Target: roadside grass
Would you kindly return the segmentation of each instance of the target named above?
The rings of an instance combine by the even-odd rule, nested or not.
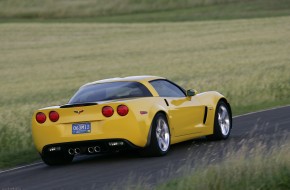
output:
[[[206,166],[202,165],[193,170],[189,170],[182,176],[159,185],[155,190],[171,190],[180,189],[184,190],[195,189],[213,190],[220,189],[226,190],[235,189],[239,190],[250,189],[272,189],[283,190],[290,189],[290,149],[289,151],[290,143],[286,142],[281,146],[275,146],[269,149],[265,144],[258,144],[253,148],[249,148],[251,145],[244,146],[238,151],[228,157],[218,164],[211,164]],[[146,189],[146,185],[145,188],[139,188],[142,189]]]
[[[105,78],[133,75],[159,75],[169,78],[188,89],[193,87],[199,91],[217,90],[228,97],[235,115],[251,111],[282,105],[289,104],[290,81],[289,74],[290,66],[289,61],[290,38],[289,27],[290,17],[271,18],[223,21],[190,22],[176,23],[126,24],[103,24],[67,23],[63,24],[53,23],[48,24],[34,23],[6,23],[0,24],[0,89],[1,93],[0,106],[0,168],[11,167],[17,163],[22,164],[39,158],[34,149],[31,137],[30,122],[33,111],[42,107],[66,103],[79,86],[87,82]]]
[[[249,189],[273,189],[282,190],[290,189],[290,149],[289,132],[285,131],[277,125],[275,128],[276,133],[270,136],[265,133],[269,129],[273,130],[273,126],[263,122],[257,122],[251,130],[241,136],[234,136],[225,141],[216,141],[214,142],[201,140],[193,140],[191,146],[187,150],[186,157],[178,162],[173,162],[159,171],[159,175],[154,175],[154,178],[147,173],[142,176],[137,177],[132,172],[128,178],[103,188],[115,190],[120,189],[133,190],[137,189],[144,190],[150,189],[161,190],[173,190],[177,189],[188,190],[193,189],[216,190],[225,190],[236,189],[240,190]],[[97,189],[97,184],[93,184],[91,189]]]
[[[2,0],[0,3],[0,22],[87,22],[104,22],[125,23],[148,22],[169,22],[188,21],[211,20],[239,19],[244,18],[255,18],[279,16],[285,16],[290,15],[290,0],[190,0],[116,0],[112,1],[102,0],[86,0],[88,1],[76,0],[73,1],[69,0],[45,0],[41,1],[35,0]]]

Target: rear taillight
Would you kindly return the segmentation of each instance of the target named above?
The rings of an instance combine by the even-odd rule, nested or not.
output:
[[[43,123],[46,121],[46,115],[43,113],[42,112],[38,112],[36,115],[36,120],[37,122],[42,124]]]
[[[119,105],[117,108],[117,112],[120,116],[124,116],[128,114],[129,110],[127,106],[123,105]]]
[[[114,113],[114,109],[112,107],[108,106],[104,106],[102,109],[102,114],[106,117],[111,117]]]
[[[53,122],[55,122],[59,120],[59,114],[55,111],[51,111],[49,114],[49,119]]]

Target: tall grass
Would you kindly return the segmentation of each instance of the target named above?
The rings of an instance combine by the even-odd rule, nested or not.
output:
[[[234,21],[215,21],[188,23],[132,24],[50,24],[30,23],[17,24],[9,23],[0,25],[0,140],[1,144],[0,153],[0,167],[7,167],[17,158],[28,162],[27,158],[23,159],[24,154],[29,154],[31,160],[38,158],[32,144],[30,129],[30,122],[33,111],[42,107],[66,103],[79,86],[87,82],[110,77],[147,74],[164,76],[187,88],[194,88],[200,91],[217,90],[228,97],[235,114],[281,105],[289,104],[290,80],[289,76],[290,64],[289,50],[290,46],[288,25],[290,17],[242,20]]]
[[[214,190],[225,190],[236,189],[240,190],[249,189],[274,189],[285,190],[290,188],[290,149],[289,132],[283,130],[278,126],[273,130],[273,126],[263,122],[258,122],[247,134],[231,137],[226,142],[222,141],[211,142],[200,139],[193,141],[191,147],[188,148],[186,154],[187,156],[177,162],[172,162],[151,177],[148,172],[144,172],[144,176],[137,176],[133,173],[126,179],[115,184],[111,184],[103,189],[125,189],[130,190],[139,189],[174,190],[178,189],[185,190],[195,189]],[[270,130],[278,132],[270,135],[265,132]],[[97,184],[93,184],[91,189],[97,189]]]
[[[226,190],[235,189],[239,190],[250,189],[272,189],[283,190],[290,189],[290,145],[289,141],[281,145],[275,146],[269,149],[264,143],[253,146],[249,144],[244,145],[239,151],[231,155],[218,164],[213,164],[206,166],[199,167],[193,171],[187,172],[185,176],[175,179],[158,186],[156,190],[184,189],[182,190],[197,189],[212,190],[221,189]]]

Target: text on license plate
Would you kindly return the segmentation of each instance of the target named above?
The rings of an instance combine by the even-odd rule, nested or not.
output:
[[[87,133],[91,133],[91,123],[75,123],[77,124],[72,124],[72,134],[80,134]]]

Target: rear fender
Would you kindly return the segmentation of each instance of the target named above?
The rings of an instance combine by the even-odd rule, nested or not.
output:
[[[147,137],[147,140],[146,147],[150,145],[151,139],[152,127],[153,121],[157,113],[163,113],[166,117],[168,122],[168,109],[167,111],[165,102],[163,101],[160,102],[164,102],[164,105],[160,104],[153,104],[155,105],[151,107],[149,114],[148,119],[146,123],[147,123],[147,126],[150,126]]]

